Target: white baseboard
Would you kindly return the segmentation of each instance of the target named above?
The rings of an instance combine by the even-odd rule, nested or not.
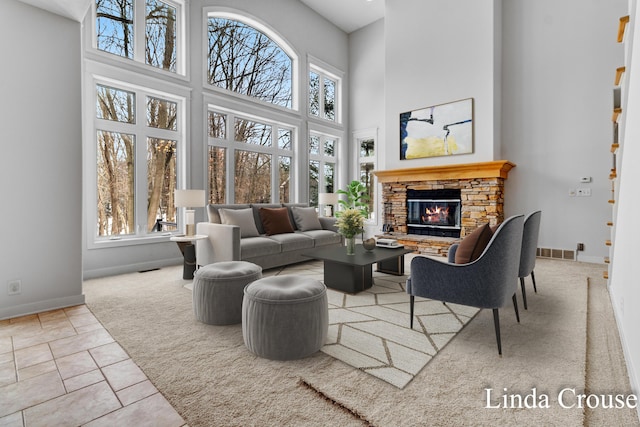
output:
[[[62,308],[84,304],[85,300],[84,294],[71,296],[40,301],[26,304],[18,305],[2,309],[0,309],[0,320],[28,315]]]
[[[149,270],[170,266],[180,265],[184,262],[183,257],[174,258],[150,261],[148,262],[123,265],[114,266],[97,269],[83,271],[83,280],[93,279],[95,278],[111,276],[120,274],[124,274]]]

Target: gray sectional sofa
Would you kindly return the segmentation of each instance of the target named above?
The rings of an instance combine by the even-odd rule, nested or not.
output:
[[[208,237],[196,241],[196,261],[198,265],[207,265],[215,262],[240,260],[254,263],[266,269],[309,260],[301,255],[301,251],[317,247],[334,246],[338,247],[344,245],[344,240],[335,227],[335,218],[319,217],[314,209],[304,204],[209,204],[207,208],[209,222],[197,223],[196,233]]]

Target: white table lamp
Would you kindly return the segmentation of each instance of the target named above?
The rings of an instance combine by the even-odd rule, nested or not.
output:
[[[319,193],[318,197],[318,201],[319,207],[324,206],[324,216],[331,217],[335,211],[335,207],[338,203],[338,193]]]
[[[174,196],[175,196],[174,202],[176,207],[182,207],[187,208],[185,211],[184,221],[185,227],[185,235],[192,236],[195,234],[195,210],[189,208],[204,207],[205,205],[205,190],[175,190]]]

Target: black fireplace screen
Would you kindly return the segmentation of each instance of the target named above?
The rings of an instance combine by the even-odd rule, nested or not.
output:
[[[440,236],[459,237],[460,235],[461,202],[459,190],[409,190],[407,194],[407,223],[408,233]]]

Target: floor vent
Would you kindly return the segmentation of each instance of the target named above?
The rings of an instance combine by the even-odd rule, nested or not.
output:
[[[575,250],[560,249],[544,248],[537,248],[537,257],[556,259],[571,260],[576,260],[575,256],[576,254]]]

